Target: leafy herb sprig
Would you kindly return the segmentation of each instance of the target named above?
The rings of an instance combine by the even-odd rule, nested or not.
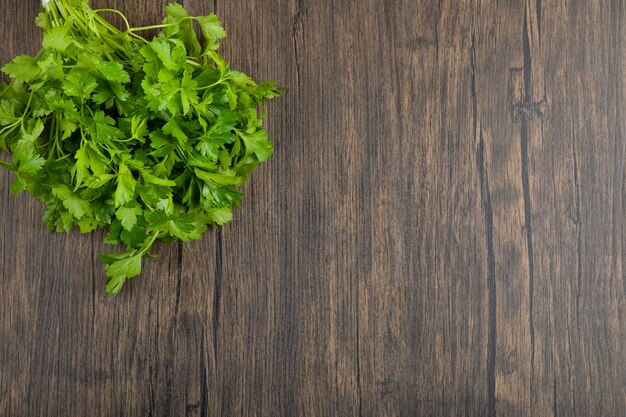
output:
[[[126,280],[141,273],[142,262],[156,240],[198,240],[209,225],[221,225],[232,220],[232,210],[244,195],[238,190],[259,164],[271,156],[274,148],[263,128],[258,106],[282,93],[273,82],[256,83],[248,76],[231,68],[218,52],[219,41],[227,35],[216,15],[191,17],[179,3],[167,4],[162,24],[132,28],[125,15],[114,9],[91,10],[86,0],[49,0],[35,21],[44,31],[41,51],[35,57],[18,56],[1,69],[13,79],[10,84],[0,84],[0,150],[10,153],[11,161],[0,160],[0,165],[16,173],[10,190],[16,194],[26,190],[47,205],[44,218],[49,228],[68,233],[76,226],[85,234],[99,228],[107,228],[106,243],[126,245],[126,251],[99,255],[106,264],[106,294],[118,294]],[[119,15],[125,26],[121,31],[102,17],[106,12]],[[148,29],[160,29],[158,35],[149,41],[141,35]],[[199,27],[203,36],[200,42],[193,26]]]

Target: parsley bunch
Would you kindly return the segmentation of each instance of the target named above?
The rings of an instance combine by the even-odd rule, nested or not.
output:
[[[0,84],[0,150],[10,153],[11,162],[0,160],[0,165],[16,174],[10,190],[17,194],[25,189],[46,205],[44,220],[50,228],[60,232],[70,232],[76,225],[84,234],[99,228],[107,228],[106,243],[126,245],[126,251],[99,255],[106,264],[107,282],[105,288],[107,294],[118,293],[127,279],[140,274],[143,260],[156,240],[198,240],[209,225],[221,225],[231,220],[233,207],[237,207],[243,195],[238,189],[259,164],[271,157],[273,146],[263,128],[258,106],[282,93],[273,82],[256,83],[248,76],[232,69],[217,52],[219,40],[227,35],[215,15],[192,17],[177,3],[166,5],[163,23],[153,26],[132,28],[121,12],[113,9],[92,10],[85,0],[49,0],[37,18],[36,24],[44,29],[42,49],[36,57],[19,56],[1,69],[13,79],[9,85]],[[120,31],[101,16],[105,12],[118,14],[127,27]],[[159,34],[150,41],[140,35],[147,29],[160,29]],[[200,26],[202,40],[197,39],[194,25]]]

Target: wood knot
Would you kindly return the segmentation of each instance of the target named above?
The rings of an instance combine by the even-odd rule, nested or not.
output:
[[[522,121],[526,121],[537,117],[541,120],[548,107],[547,100],[545,96],[539,101],[532,99],[532,86],[530,87],[526,84],[529,84],[525,78],[524,68],[509,68],[508,93],[508,99],[511,104],[511,118],[514,123],[518,123]]]

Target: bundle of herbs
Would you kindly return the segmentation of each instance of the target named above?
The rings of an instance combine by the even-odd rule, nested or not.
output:
[[[42,49],[35,57],[18,56],[1,69],[13,80],[0,86],[0,149],[10,155],[10,161],[0,160],[0,165],[16,174],[10,190],[16,194],[26,190],[46,205],[44,220],[50,228],[60,232],[70,232],[76,225],[84,234],[99,228],[107,229],[106,244],[125,244],[126,251],[99,255],[106,265],[106,294],[118,294],[126,280],[141,273],[142,262],[156,240],[198,240],[210,225],[222,225],[230,220],[243,195],[239,189],[256,167],[272,155],[273,146],[263,128],[259,107],[282,92],[273,82],[256,83],[248,76],[231,68],[218,52],[219,40],[227,36],[215,14],[193,17],[178,3],[167,4],[163,23],[146,27],[132,27],[120,11],[112,9],[92,10],[86,0],[46,0],[35,22],[43,31]],[[118,29],[103,17],[106,12],[120,15],[126,28]],[[161,30],[151,41],[141,35],[150,29]],[[198,39],[194,26],[200,29],[202,37]]]

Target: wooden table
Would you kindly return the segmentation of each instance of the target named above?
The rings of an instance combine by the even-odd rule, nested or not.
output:
[[[113,299],[103,295],[104,273],[96,254],[106,249],[102,234],[49,234],[41,220],[43,207],[27,195],[9,195],[10,174],[2,171],[0,181],[0,416],[374,416],[626,416],[626,181],[626,4],[619,0],[507,1],[183,0],[192,15],[216,11],[230,33],[222,48],[231,65],[259,79],[279,79],[289,92],[270,105],[266,125],[276,144],[275,156],[246,184],[243,208],[223,230],[211,230],[200,243],[158,245],[158,258],[146,263],[144,273]],[[35,27],[36,1],[0,0],[1,62],[39,49],[40,33]],[[136,26],[160,21],[164,2],[153,0],[93,0],[94,6],[120,7]]]

